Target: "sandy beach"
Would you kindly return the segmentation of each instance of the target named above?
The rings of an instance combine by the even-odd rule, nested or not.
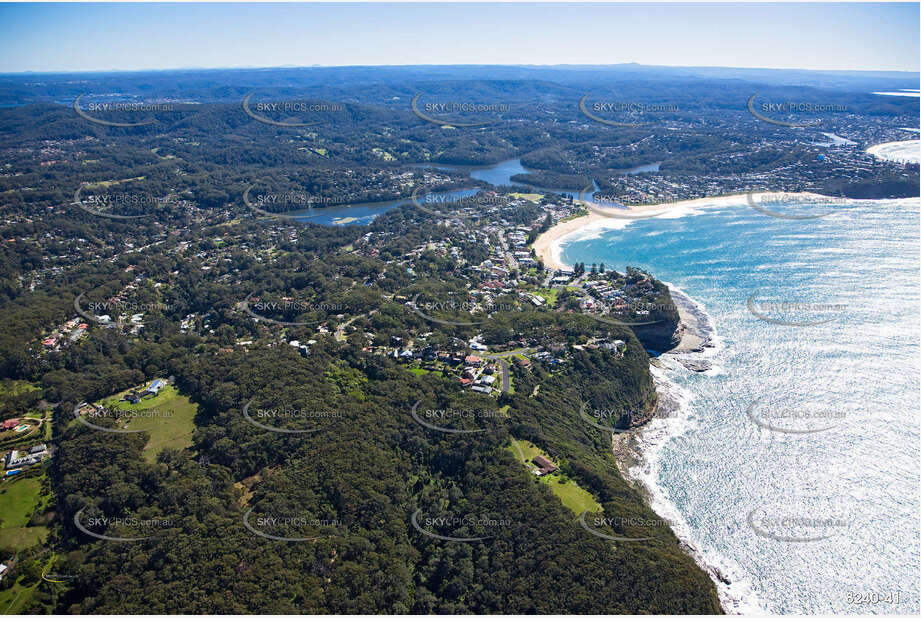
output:
[[[589,206],[590,213],[584,216],[558,223],[539,236],[532,245],[536,254],[543,262],[546,268],[556,270],[568,269],[571,267],[563,263],[560,256],[561,247],[566,237],[576,233],[598,228],[626,225],[630,221],[663,214],[674,209],[717,204],[745,204],[747,193],[699,198],[664,204],[645,206],[633,206],[615,211],[617,217],[598,214],[603,210],[593,205]],[[752,194],[754,199],[793,197],[797,196],[818,199],[828,197],[808,192],[793,193],[787,192],[761,192]]]
[[[567,265],[561,263],[554,253],[558,254],[559,242],[562,238],[582,229],[594,223],[606,220],[603,216],[595,214],[587,215],[556,224],[538,237],[532,246],[536,254],[543,262],[546,268],[555,270],[568,269]]]
[[[547,268],[557,270],[571,268],[560,260],[561,248],[566,238],[574,234],[599,228],[624,226],[632,219],[638,219],[680,208],[720,204],[746,204],[748,194],[733,194],[722,196],[700,198],[666,204],[627,208],[616,212],[624,218],[615,218],[599,214],[594,205],[588,206],[591,212],[587,215],[559,223],[540,235],[531,246]],[[706,371],[710,369],[710,362],[696,355],[713,347],[713,328],[707,316],[694,301],[673,287],[669,286],[680,317],[677,334],[680,340],[677,346],[668,352],[679,362],[692,371]],[[827,196],[809,192],[762,192],[751,194],[754,200],[792,198],[827,199]]]
[[[907,140],[905,141],[887,142],[872,146],[866,150],[867,153],[879,159],[901,163],[918,163],[921,158],[921,141],[917,140]]]

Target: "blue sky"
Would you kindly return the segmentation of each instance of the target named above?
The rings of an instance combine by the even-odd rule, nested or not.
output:
[[[668,65],[826,69],[919,70],[919,4],[686,4],[85,4],[0,4],[0,72],[164,69],[194,67],[221,67],[414,64],[609,64],[628,62]]]

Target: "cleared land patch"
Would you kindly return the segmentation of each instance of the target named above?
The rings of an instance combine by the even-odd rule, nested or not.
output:
[[[601,512],[603,509],[591,493],[582,488],[574,481],[560,471],[538,477],[539,482],[548,486],[561,502],[575,514],[580,516],[583,511]],[[526,440],[513,440],[512,444],[508,447],[516,458],[530,470],[537,468],[530,462],[539,455],[549,456],[537,446]]]
[[[144,450],[144,460],[154,462],[158,454],[166,448],[186,448],[192,446],[192,434],[195,428],[194,419],[197,412],[197,405],[178,392],[174,386],[164,386],[155,397],[146,397],[136,404],[119,400],[129,393],[142,388],[130,389],[100,401],[103,406],[139,413],[136,417],[131,417],[121,426],[126,429],[147,431],[149,438]]]

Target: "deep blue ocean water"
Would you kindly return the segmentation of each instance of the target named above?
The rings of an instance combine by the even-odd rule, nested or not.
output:
[[[716,566],[734,583],[720,588],[722,596],[772,612],[919,613],[919,438],[921,431],[919,308],[919,199],[856,201],[822,218],[806,220],[775,219],[740,203],[721,204],[633,222],[620,229],[593,230],[567,238],[561,252],[563,262],[604,262],[607,268],[642,267],[697,300],[711,317],[721,342],[710,358],[716,369],[703,374],[691,372],[664,354],[663,387],[684,402],[674,417],[654,420],[643,436],[648,463],[635,471],[653,490],[653,505],[660,514],[675,518],[678,532],[702,552],[705,562]],[[773,209],[797,214],[831,212],[829,208],[791,203]]]

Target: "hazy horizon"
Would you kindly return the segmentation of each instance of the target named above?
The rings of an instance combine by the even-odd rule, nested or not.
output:
[[[725,65],[679,65],[646,64],[637,62],[626,62],[607,64],[537,64],[505,63],[483,64],[464,63],[444,64],[399,64],[287,65],[198,66],[192,65],[150,69],[111,69],[107,70],[89,69],[85,70],[9,71],[0,72],[0,75],[31,75],[133,73],[195,71],[271,70],[308,69],[389,68],[435,67],[456,68],[466,67],[489,68],[501,68],[505,67],[558,69],[611,68],[633,66],[641,68],[691,69],[749,70],[754,71],[798,71],[807,72],[880,74],[892,73],[913,75],[921,74],[921,70],[848,69],[816,69],[793,67],[768,67]]]
[[[838,71],[886,71],[919,72],[919,3],[683,4],[578,4],[526,3],[364,4],[356,3],[288,4],[218,3],[196,4],[40,4],[0,3],[0,73],[48,73],[372,66],[608,66],[634,63],[647,66]]]

